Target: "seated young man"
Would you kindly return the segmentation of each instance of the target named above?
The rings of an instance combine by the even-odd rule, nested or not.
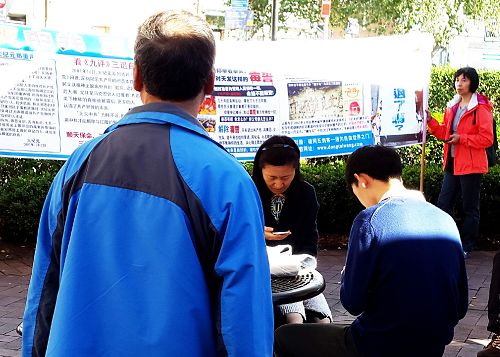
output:
[[[402,167],[400,158],[393,149],[381,146],[366,146],[357,150],[349,157],[346,167],[346,180],[356,196],[366,209],[359,213],[352,225],[345,267],[341,282],[340,299],[347,311],[357,317],[351,326],[340,326],[333,324],[285,325],[275,331],[275,351],[277,356],[384,356],[427,357],[442,356],[446,345],[452,340],[456,323],[466,315],[468,303],[468,290],[463,251],[455,222],[448,214],[426,201],[420,192],[407,190],[401,181]]]

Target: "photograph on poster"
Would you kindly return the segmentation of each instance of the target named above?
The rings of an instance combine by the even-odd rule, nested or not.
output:
[[[342,86],[341,82],[331,81],[305,82],[287,83],[289,103],[289,120],[318,119],[331,118],[341,116],[343,107],[342,98]]]
[[[342,95],[343,101],[344,115],[348,116],[358,116],[364,114],[363,109],[363,88],[361,84],[355,83],[342,83]]]

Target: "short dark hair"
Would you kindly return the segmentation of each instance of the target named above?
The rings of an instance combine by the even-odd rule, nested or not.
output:
[[[183,101],[195,98],[207,83],[213,70],[215,58],[215,41],[212,30],[206,21],[197,16],[185,11],[164,11],[151,16],[139,27],[134,49],[135,56],[134,60],[142,76],[143,82],[148,93],[163,100]]]
[[[382,181],[387,182],[392,178],[401,178],[402,172],[402,165],[401,160],[397,152],[392,148],[379,145],[368,145],[360,148],[355,151],[348,157],[345,173],[348,187],[358,183],[354,175],[364,173],[375,179]]]
[[[262,168],[266,165],[280,166],[291,165],[295,168],[295,176],[293,181],[301,180],[300,169],[300,149],[292,138],[281,135],[277,135],[271,137],[262,143],[255,155],[253,165],[252,177],[259,191],[265,187],[266,187],[262,173]]]
[[[470,67],[464,67],[459,69],[455,72],[453,81],[455,82],[457,78],[461,75],[470,80],[470,84],[469,91],[472,93],[476,92],[477,89],[479,85],[479,76],[477,72],[474,68]]]

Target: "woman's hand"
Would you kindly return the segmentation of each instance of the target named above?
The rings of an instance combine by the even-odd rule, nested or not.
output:
[[[289,231],[282,233],[284,234],[279,234],[273,233],[274,229],[275,228],[265,226],[264,229],[265,240],[282,240],[289,236],[292,233]]]
[[[451,134],[449,138],[446,142],[448,144],[458,144],[460,140],[460,135],[458,134]]]
[[[432,116],[431,112],[428,109],[424,112],[426,112],[426,119],[427,123],[431,121],[433,119]]]

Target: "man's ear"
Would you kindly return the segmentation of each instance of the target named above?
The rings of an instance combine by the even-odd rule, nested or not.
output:
[[[139,69],[137,65],[137,64],[134,63],[133,72],[133,87],[137,92],[141,92],[143,90],[144,86],[144,84],[142,74]]]
[[[216,71],[212,70],[206,83],[203,89],[204,93],[204,95],[209,95],[213,93],[215,80],[215,72]]]
[[[354,174],[354,178],[356,179],[358,183],[358,187],[363,188],[363,189],[369,187],[370,183],[371,183],[372,179],[369,175],[362,173],[358,174]]]

